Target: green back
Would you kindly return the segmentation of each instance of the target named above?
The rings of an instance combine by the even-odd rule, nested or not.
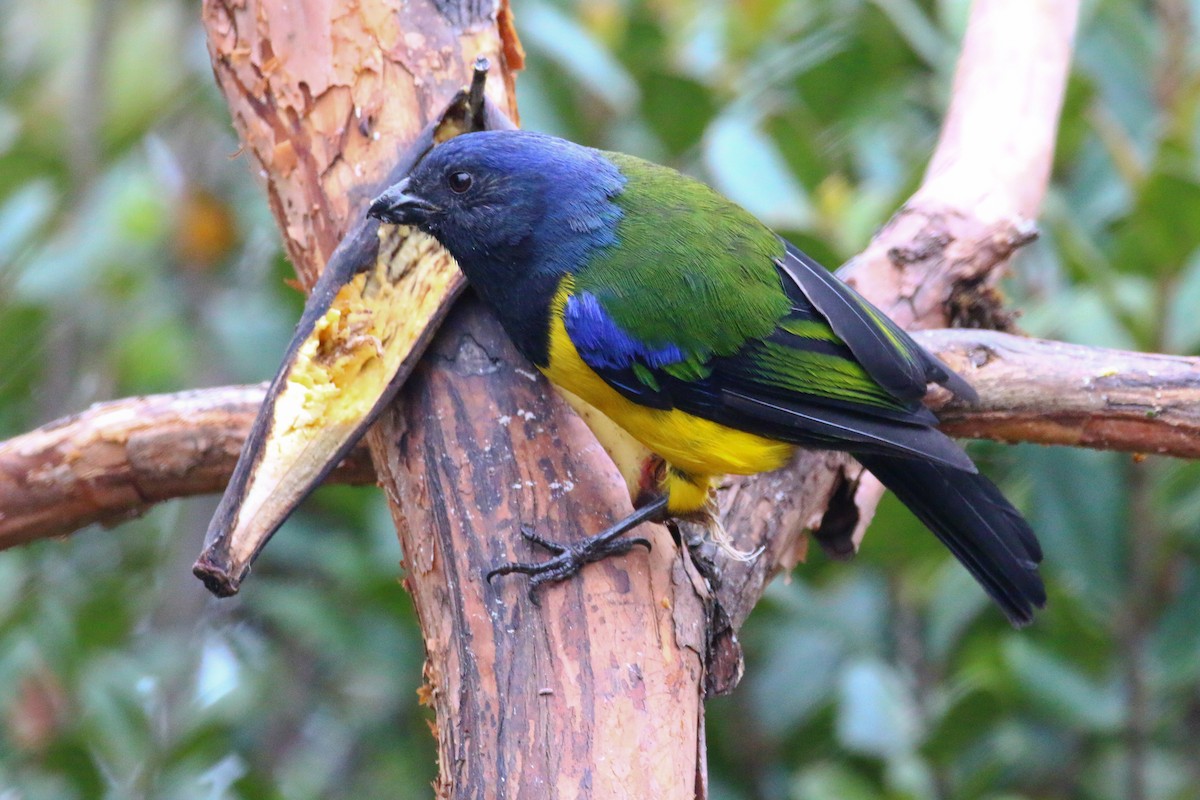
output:
[[[775,262],[785,257],[785,245],[773,232],[746,211],[707,186],[673,170],[628,155],[606,153],[628,180],[623,190],[613,201],[624,211],[616,229],[620,246],[597,251],[575,277],[576,290],[592,293],[620,328],[652,348],[672,344],[685,354],[685,361],[661,367],[662,371],[684,381],[700,381],[712,374],[712,357],[741,355],[737,362],[725,362],[726,378],[849,403],[878,407],[904,408],[855,359],[813,351],[812,342],[843,343],[822,317],[798,310],[784,288]],[[639,381],[656,392],[660,386],[652,371],[639,364],[633,370]],[[781,329],[792,335],[790,345],[764,341]]]
[[[692,357],[696,368],[712,355],[731,355],[748,341],[768,337],[791,308],[773,262],[785,253],[780,239],[750,214],[705,185],[668,168],[620,153],[606,153],[629,181],[614,201],[624,212],[616,233],[622,246],[600,250],[576,276],[577,289],[593,293],[619,326],[636,338],[652,346],[673,344]]]

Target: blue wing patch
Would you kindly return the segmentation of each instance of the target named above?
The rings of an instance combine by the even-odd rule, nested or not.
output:
[[[568,296],[563,308],[563,320],[565,329],[581,359],[610,386],[629,399],[648,407],[666,409],[673,408],[673,400],[661,381],[668,376],[662,369],[680,368],[688,363],[688,356],[677,346],[671,343],[656,346],[645,343],[632,336],[610,317],[596,297],[587,291]]]
[[[637,362],[654,370],[684,361],[686,357],[678,347],[672,344],[653,346],[637,340],[620,327],[607,313],[593,294],[582,292],[568,297],[563,309],[564,325],[569,336],[583,360],[594,369],[607,369],[620,370],[633,368]]]

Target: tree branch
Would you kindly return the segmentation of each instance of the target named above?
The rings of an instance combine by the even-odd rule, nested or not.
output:
[[[1018,337],[996,332],[973,330],[936,330],[917,333],[920,341],[981,390],[981,403],[974,408],[955,401],[945,405],[932,401],[947,434],[962,437],[1063,445],[1200,459],[1200,359],[1168,355],[1135,353]],[[944,402],[947,392],[939,390]]]
[[[97,404],[87,410],[0,443],[0,550],[46,537],[68,534],[94,523],[112,525],[142,514],[160,501],[223,491],[263,397],[264,385],[222,387],[126,399]],[[374,472],[364,448],[340,465],[333,480],[363,485],[374,481]]]
[[[92,523],[111,524],[142,514],[158,502],[219,491],[225,486],[263,396],[264,385],[221,387],[108,402],[0,443],[0,550],[45,537],[67,535]],[[981,395],[975,407],[951,402],[943,389],[932,392],[926,402],[940,414],[942,429],[953,436],[1200,458],[1200,359],[1095,348],[979,330],[943,329],[917,332],[916,338],[969,380]],[[358,447],[330,478],[333,483],[368,484],[376,480],[365,446]]]

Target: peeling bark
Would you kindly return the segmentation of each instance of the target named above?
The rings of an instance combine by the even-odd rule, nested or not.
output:
[[[480,54],[498,67],[488,86],[489,96],[516,121],[513,72],[521,68],[522,51],[508,20],[507,2],[436,2],[432,0],[363,0],[355,5],[336,0],[204,0],[203,14],[215,76],[223,91],[244,147],[258,166],[287,251],[305,287],[310,287],[344,234],[350,217],[361,212],[402,149],[468,80],[470,67]]]

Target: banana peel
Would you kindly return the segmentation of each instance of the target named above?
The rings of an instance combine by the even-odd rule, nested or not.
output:
[[[215,595],[235,595],[259,552],[288,516],[345,457],[400,388],[466,281],[450,255],[428,235],[402,226],[383,225],[364,217],[339,245],[320,276],[241,453],[230,482],[209,527],[204,549],[192,570]],[[440,117],[427,127],[399,161],[387,184],[400,180],[435,144],[468,131],[515,127],[483,94],[487,63],[477,63],[473,84],[459,92]]]

